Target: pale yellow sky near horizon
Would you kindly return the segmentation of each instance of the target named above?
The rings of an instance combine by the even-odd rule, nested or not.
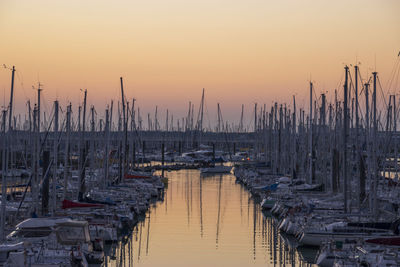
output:
[[[340,87],[344,64],[354,64],[357,58],[361,63],[360,70],[365,79],[376,66],[384,86],[389,79],[400,48],[400,0],[356,0],[352,1],[302,0],[262,1],[212,0],[195,1],[171,0],[128,1],[78,1],[24,0],[18,1],[0,0],[0,64],[15,65],[18,71],[16,79],[16,106],[22,113],[27,98],[33,98],[35,93],[31,88],[39,81],[44,84],[44,99],[49,110],[56,97],[64,106],[69,100],[76,104],[83,97],[80,88],[88,88],[88,102],[95,105],[101,114],[111,99],[119,100],[119,77],[124,76],[127,99],[136,98],[144,112],[154,112],[155,104],[162,110],[168,108],[179,117],[185,116],[189,100],[193,101],[197,107],[200,100],[202,87],[206,89],[207,106],[210,113],[215,113],[216,103],[220,101],[224,117],[234,119],[239,117],[241,103],[245,104],[249,113],[254,102],[270,105],[275,100],[291,103],[292,95],[296,94],[299,106],[306,106],[309,77],[315,82],[317,94]],[[2,68],[0,72],[1,105],[8,102],[10,82],[10,71]]]

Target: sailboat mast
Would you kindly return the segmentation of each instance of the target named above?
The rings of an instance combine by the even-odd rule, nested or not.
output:
[[[54,134],[53,145],[53,156],[54,160],[53,165],[53,169],[52,190],[52,204],[51,209],[53,214],[55,213],[56,209],[56,202],[57,198],[56,193],[57,175],[58,157],[58,136],[59,118],[58,120],[59,105],[58,101],[54,101],[54,131],[53,136]]]
[[[158,123],[159,125],[158,120],[158,107],[157,105],[155,110],[154,125],[154,130],[157,131],[158,129]]]
[[[257,103],[255,103],[254,108],[254,132],[258,131],[257,130]]]
[[[92,135],[90,139],[91,141],[91,146],[90,151],[91,149],[91,156],[90,165],[91,173],[92,175],[94,171],[95,155],[95,129],[94,106],[92,106],[91,109],[91,135]]]
[[[293,119],[292,126],[293,124],[292,135],[293,140],[292,149],[292,179],[295,179],[297,174],[296,173],[296,158],[297,160],[296,153],[296,104],[295,97],[293,94],[293,116],[292,121]]]
[[[217,107],[218,121],[217,132],[219,133],[221,129],[221,124],[220,109],[220,105],[221,104],[217,103]]]
[[[189,106],[188,113],[187,115],[185,128],[187,129],[185,129],[186,131],[190,130],[190,125],[191,109],[191,103],[189,100]]]
[[[135,116],[136,118],[135,109],[135,100],[137,99],[133,98],[132,101],[132,108],[131,123],[131,130],[136,130],[136,121]]]
[[[313,159],[312,152],[313,154],[313,147],[312,143],[313,139],[313,130],[312,123],[313,105],[313,100],[312,96],[313,90],[313,84],[310,80],[310,100],[309,119],[309,170],[308,183],[311,184],[312,182],[313,169],[312,171],[313,163],[312,161]]]
[[[201,133],[203,129],[203,118],[204,114],[203,116],[204,110],[204,87],[202,93],[201,108],[201,114],[200,121],[200,125],[199,129]]]
[[[67,111],[66,128],[66,137],[65,141],[64,158],[64,190],[63,194],[64,200],[67,196],[66,197],[67,192],[67,182],[69,166],[68,167],[69,161],[69,141],[70,137],[71,119],[71,110],[72,108],[70,103],[67,107]]]
[[[126,152],[127,136],[127,128],[126,111],[124,93],[123,82],[123,78],[121,77],[120,76],[121,92],[123,118],[123,125],[124,135],[122,147],[123,147],[123,162],[119,164],[122,164],[122,175],[126,174],[125,173],[126,165],[127,153]],[[119,178],[122,179],[122,177]]]
[[[109,144],[110,126],[110,121],[109,110],[107,107],[105,114],[105,118],[106,122],[105,123],[105,133],[106,141],[105,139],[106,144],[104,156],[104,174],[102,186],[104,190],[105,186],[106,187],[108,179],[109,167]]]
[[[39,192],[38,188],[39,180],[39,173],[38,175],[39,170],[40,150],[40,108],[41,100],[40,102],[41,96],[41,91],[42,89],[40,88],[41,84],[39,82],[37,91],[38,93],[37,98],[36,119],[36,129],[35,150],[35,156],[34,167],[35,165],[34,172],[34,188],[33,193],[34,207],[38,207],[39,201]]]
[[[87,91],[85,88],[84,95],[84,104],[83,108],[82,125],[81,132],[80,137],[81,135],[81,142],[80,140],[81,145],[80,152],[80,186],[79,190],[78,199],[82,198],[85,191],[85,174],[86,152],[85,135],[85,131],[86,111],[87,95]]]
[[[356,146],[358,150],[359,144],[358,140],[359,132],[359,114],[358,110],[359,108],[358,91],[358,67],[357,64],[354,68],[355,74],[355,107],[356,127]]]
[[[348,196],[348,192],[347,186],[348,188],[347,167],[347,144],[348,122],[348,66],[345,66],[345,74],[344,95],[344,105],[343,110],[344,114],[343,123],[343,163],[343,181],[344,185],[343,189],[344,197],[344,213],[347,213],[348,207],[347,208]]]
[[[373,72],[373,126],[373,155],[372,160],[373,158],[373,166],[372,164],[373,169],[372,174],[373,172],[373,191],[372,189],[373,195],[373,212],[376,217],[378,214],[378,200],[377,196],[378,184],[377,161],[377,147],[378,129],[376,113],[377,112],[376,107],[377,98],[376,94],[377,90],[377,72]]]
[[[7,168],[6,161],[6,157],[8,153],[6,151],[6,147],[7,143],[6,138],[6,119],[7,111],[3,109],[2,122],[2,138],[3,142],[2,147],[2,184],[1,182],[2,188],[1,210],[1,215],[0,236],[0,240],[4,240],[4,232],[6,213],[6,208],[7,194],[6,190],[7,186],[6,177]]]
[[[243,117],[244,113],[243,115],[244,111],[244,106],[242,103],[241,114],[240,120],[239,131],[242,132],[243,130]]]
[[[14,87],[15,68],[15,66],[14,65],[12,68],[12,69],[11,88],[10,93],[9,112],[9,130],[12,130],[12,119],[13,105]]]
[[[37,101],[37,126],[38,126],[37,130],[40,135],[40,123],[41,123],[40,119],[40,115],[41,109],[40,110],[41,104],[41,93],[42,89],[40,88],[41,84],[39,83],[38,82],[38,87],[37,92],[38,90]],[[40,137],[39,138],[40,140]]]
[[[398,144],[397,139],[398,141],[397,134],[397,118],[396,99],[396,95],[393,95],[393,117],[394,122],[393,126],[394,130],[393,128],[395,138],[394,139],[394,147],[395,145],[394,153],[395,171],[395,181],[398,181]]]

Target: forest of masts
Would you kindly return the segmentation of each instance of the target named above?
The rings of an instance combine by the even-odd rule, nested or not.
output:
[[[55,100],[50,117],[41,110],[41,87],[38,83],[36,103],[32,106],[31,101],[27,102],[28,111],[24,121],[13,113],[14,78],[15,68],[12,68],[10,103],[1,113],[1,166],[3,174],[19,169],[30,170],[28,186],[32,194],[34,204],[39,205],[41,195],[44,212],[53,212],[57,209],[56,180],[65,185],[72,169],[79,170],[80,188],[76,198],[80,198],[87,189],[85,183],[85,172],[101,169],[104,173],[99,178],[99,184],[105,186],[109,182],[110,152],[116,151],[120,174],[116,179],[121,181],[124,172],[137,166],[137,156],[150,147],[158,151],[166,149],[182,152],[198,148],[200,144],[218,142],[223,149],[231,154],[236,153],[236,147],[249,150],[254,161],[265,162],[273,174],[289,175],[295,179],[304,179],[308,184],[323,183],[325,192],[344,194],[344,213],[369,210],[373,214],[377,209],[378,202],[376,191],[386,176],[397,180],[398,166],[398,146],[397,123],[399,109],[395,95],[384,95],[377,72],[373,72],[367,81],[362,79],[357,65],[352,70],[345,66],[343,89],[335,90],[334,102],[328,102],[325,94],[316,97],[313,82],[309,82],[309,108],[297,110],[295,95],[291,104],[275,104],[270,107],[254,105],[252,131],[247,127],[243,117],[244,106],[241,107],[241,116],[238,124],[231,124],[223,121],[221,109],[218,103],[218,120],[215,127],[204,127],[204,88],[197,115],[193,104],[189,103],[187,117],[176,120],[167,110],[164,123],[160,122],[157,106],[153,119],[147,114],[147,129],[144,128],[143,119],[133,97],[130,103],[124,93],[123,79],[120,77],[121,99],[118,103],[116,115],[112,100],[100,117],[94,106],[87,110],[87,90],[84,90],[83,104],[79,106],[74,121],[72,105],[62,108]],[[2,211],[5,210],[6,185],[14,182],[2,176]],[[382,108],[378,110],[377,100],[379,91],[381,95]],[[62,175],[57,175],[57,167],[64,166]]]

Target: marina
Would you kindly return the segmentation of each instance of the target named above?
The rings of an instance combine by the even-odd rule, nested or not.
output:
[[[400,0],[354,0],[316,1],[310,0],[256,1],[207,0],[197,1],[167,0],[135,1],[71,0],[67,1],[31,0],[0,0],[0,7],[0,168],[0,267],[81,267],[212,266],[389,267],[400,266],[400,15]]]
[[[52,114],[41,121],[41,88],[37,89],[37,103],[32,111],[28,101],[28,119],[18,124],[12,114],[13,81],[9,109],[2,111],[2,143],[1,147],[2,183],[1,212],[2,262],[4,266],[34,265],[77,266],[107,265],[114,266],[138,265],[149,266],[167,264],[185,266],[191,258],[200,265],[228,264],[233,266],[275,264],[339,266],[370,264],[374,266],[398,265],[400,191],[398,186],[399,160],[398,156],[399,138],[397,129],[398,107],[395,95],[389,95],[386,110],[378,110],[379,75],[375,71],[366,83],[362,78],[356,65],[353,72],[345,65],[342,102],[335,93],[335,103],[328,103],[325,94],[316,99],[313,83],[309,83],[309,114],[302,108],[297,110],[295,96],[291,107],[275,102],[270,109],[254,106],[254,128],[250,131],[223,124],[220,110],[215,130],[203,128],[205,93],[203,89],[196,123],[193,106],[189,106],[188,117],[182,119],[183,128],[173,129],[166,116],[165,128],[152,128],[150,120],[146,131],[138,127],[136,122],[142,120],[125,96],[122,76],[120,80],[121,98],[117,116],[113,115],[113,102],[104,110],[105,117],[95,116],[95,107],[91,107],[90,115],[86,115],[88,91],[84,91],[83,106],[78,106],[78,118],[73,121],[72,104],[67,105],[65,116],[60,116],[59,102],[54,101]],[[365,102],[358,99],[358,84],[364,84]],[[378,112],[386,117],[383,125]],[[199,258],[198,250],[206,253]],[[11,70],[13,80],[15,68]]]

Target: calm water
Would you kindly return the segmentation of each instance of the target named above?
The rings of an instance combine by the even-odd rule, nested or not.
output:
[[[295,250],[289,247],[277,232],[272,223],[272,219],[263,215],[259,205],[255,203],[248,192],[240,184],[236,184],[234,175],[217,175],[201,177],[198,170],[180,170],[182,171],[165,173],[169,180],[165,193],[163,202],[158,202],[151,207],[144,221],[140,222],[130,236],[113,248],[114,257],[107,257],[107,266],[237,266],[274,266],[278,265],[297,266],[301,264],[299,256]]]

